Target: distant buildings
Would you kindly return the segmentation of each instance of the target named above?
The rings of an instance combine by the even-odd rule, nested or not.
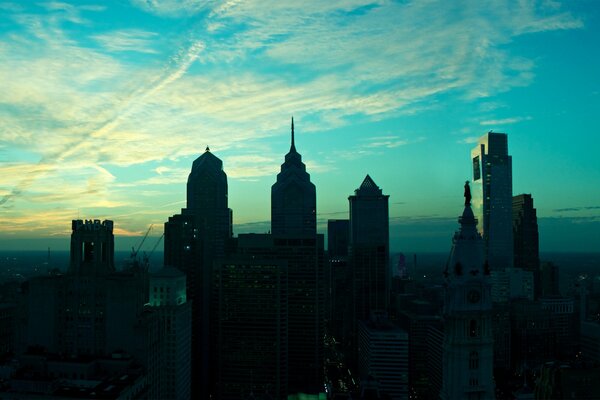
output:
[[[189,399],[190,317],[185,288],[185,277],[179,270],[167,269],[153,275],[150,282],[145,267],[136,264],[118,272],[114,266],[113,236],[113,221],[85,220],[73,220],[72,225],[70,264],[66,274],[55,273],[51,275],[33,278],[29,281],[23,294],[26,307],[26,348],[18,356],[18,367],[11,372],[8,387],[9,397],[46,396],[50,398],[91,398],[95,397],[122,398],[162,398]],[[2,393],[7,386],[0,386],[0,398],[4,398]]]

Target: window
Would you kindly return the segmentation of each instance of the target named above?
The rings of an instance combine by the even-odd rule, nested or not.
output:
[[[469,355],[469,369],[474,370],[474,369],[478,369],[479,363],[478,352],[476,351],[471,351]]]
[[[478,337],[479,335],[479,328],[476,320],[470,320],[469,327],[469,337]]]

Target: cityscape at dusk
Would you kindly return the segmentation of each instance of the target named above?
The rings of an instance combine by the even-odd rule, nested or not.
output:
[[[459,0],[363,0],[297,2],[249,0],[0,1],[0,399],[247,400],[509,400],[600,399],[600,178],[598,120],[600,105],[600,8],[596,0]]]
[[[297,141],[317,189],[318,231],[324,233],[327,219],[348,217],[347,200],[367,172],[390,196],[390,241],[394,251],[447,251],[454,224],[455,183],[473,178],[468,155],[478,137],[490,130],[509,133],[509,151],[513,158],[513,193],[532,193],[538,211],[541,251],[595,251],[600,230],[600,173],[595,152],[600,144],[595,121],[600,104],[600,56],[595,49],[600,33],[600,10],[594,1],[448,2],[423,1],[275,2],[214,2],[190,1],[73,2],[0,2],[0,162],[0,250],[68,249],[69,220],[80,218],[114,219],[118,250],[130,249],[153,223],[151,236],[159,237],[164,219],[184,205],[184,184],[192,161],[208,147],[222,159],[230,184],[229,197],[235,233],[269,231],[268,191],[288,144],[290,116],[295,117]]]

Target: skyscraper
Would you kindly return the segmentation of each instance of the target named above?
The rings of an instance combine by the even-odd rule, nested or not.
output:
[[[533,199],[530,194],[522,194],[513,197],[512,209],[513,213],[514,260],[514,266],[529,271],[533,272],[534,294],[536,299],[540,297],[541,293],[541,281],[539,251],[539,239],[536,209],[534,208]]]
[[[181,214],[173,215],[165,224],[164,259],[165,265],[177,267],[187,275],[187,296],[192,304],[192,398],[207,398],[213,390],[214,370],[210,365],[215,363],[214,354],[215,346],[211,346],[211,339],[216,341],[216,335],[211,331],[215,315],[212,288],[212,271],[214,261],[224,255],[227,241],[232,236],[231,223],[231,211],[228,207],[228,197],[227,177],[223,169],[222,161],[210,152],[208,146],[204,153],[194,161],[187,183],[187,208],[182,209]]]
[[[507,135],[503,133],[496,133],[491,131],[481,137],[477,145],[471,152],[473,171],[473,203],[474,213],[480,222],[479,231],[483,237],[486,257],[492,270],[511,268],[513,264],[512,194],[512,157],[508,154]]]
[[[277,258],[288,263],[288,338],[289,392],[317,393],[322,389],[323,373],[324,299],[324,236],[316,233],[316,190],[295,147],[294,126],[292,118],[291,146],[271,191],[271,203],[273,250]]]
[[[368,174],[358,189],[355,190],[355,195],[349,196],[350,232],[350,261],[353,272],[354,301],[355,319],[364,320],[368,319],[370,312],[387,310],[389,269],[389,213],[388,204],[389,196],[382,194],[382,190],[375,183]]]
[[[288,235],[315,236],[316,232],[316,190],[314,185],[310,180],[310,176],[306,171],[306,167],[302,160],[301,156],[296,150],[294,132],[294,122],[292,117],[291,128],[291,144],[289,152],[285,156],[285,161],[281,166],[281,171],[277,176],[277,180],[271,189],[271,228],[272,234],[277,236]]]
[[[460,226],[459,231],[454,234],[452,250],[444,274],[446,278],[446,289],[444,305],[444,339],[442,399],[495,399],[493,372],[493,360],[492,311],[490,273],[483,256],[483,241],[477,230],[477,223],[470,205],[471,197],[467,182],[465,186],[465,207],[462,215],[459,219]]]

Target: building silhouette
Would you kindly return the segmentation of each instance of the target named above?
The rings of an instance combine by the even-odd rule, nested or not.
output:
[[[388,307],[389,253],[389,224],[388,195],[385,195],[368,174],[355,193],[349,197],[349,260],[351,279],[352,295],[348,300],[352,311],[351,328],[348,334],[347,343],[349,350],[348,363],[354,370],[357,366],[358,324],[360,320],[368,320],[371,312],[387,311]]]
[[[220,263],[215,271],[215,282],[218,299],[218,371],[217,382],[219,399],[241,399],[266,396],[273,399],[286,399],[288,390],[288,261],[275,251],[272,234],[242,234],[236,240],[237,244],[235,252],[229,255]]]
[[[443,377],[441,397],[445,399],[495,399],[495,391],[493,373],[493,359],[492,310],[490,272],[484,258],[483,240],[477,230],[477,223],[470,205],[471,196],[467,182],[465,186],[465,207],[462,215],[459,219],[460,228],[454,235],[451,253],[444,274],[446,278],[446,289],[443,314],[444,320]]]
[[[283,235],[314,236],[316,232],[316,190],[314,185],[310,180],[310,176],[306,171],[306,167],[302,160],[301,156],[296,150],[295,143],[294,122],[292,117],[291,128],[291,144],[289,152],[285,156],[285,160],[277,177],[277,182],[271,186],[271,234],[278,236]]]
[[[479,138],[478,144],[471,152],[473,171],[473,210],[480,224],[479,229],[484,241],[485,255],[492,270],[511,268],[513,264],[512,192],[512,158],[508,153],[507,134],[490,132]]]
[[[294,124],[292,118],[291,133],[291,145],[276,181],[271,187],[271,229],[275,253],[278,259],[287,262],[288,268],[288,393],[317,393],[322,390],[323,374],[323,354],[325,278],[324,273],[324,236],[316,233],[316,191],[300,155],[295,148]]]
[[[514,266],[529,271],[533,274],[533,288],[535,300],[541,296],[541,277],[539,253],[539,239],[536,209],[534,208],[533,199],[530,194],[521,194],[513,197],[512,209],[513,219],[514,259]]]
[[[187,277],[187,296],[192,305],[192,398],[207,398],[214,390],[214,378],[216,358],[214,342],[216,341],[215,321],[216,313],[212,277],[213,263],[224,256],[227,244],[232,235],[231,221],[232,213],[228,206],[228,194],[227,177],[223,169],[222,161],[213,154],[207,146],[204,153],[194,161],[187,183],[187,207],[182,209],[181,213],[173,216],[165,223],[164,258],[165,265],[173,266],[184,272]]]

